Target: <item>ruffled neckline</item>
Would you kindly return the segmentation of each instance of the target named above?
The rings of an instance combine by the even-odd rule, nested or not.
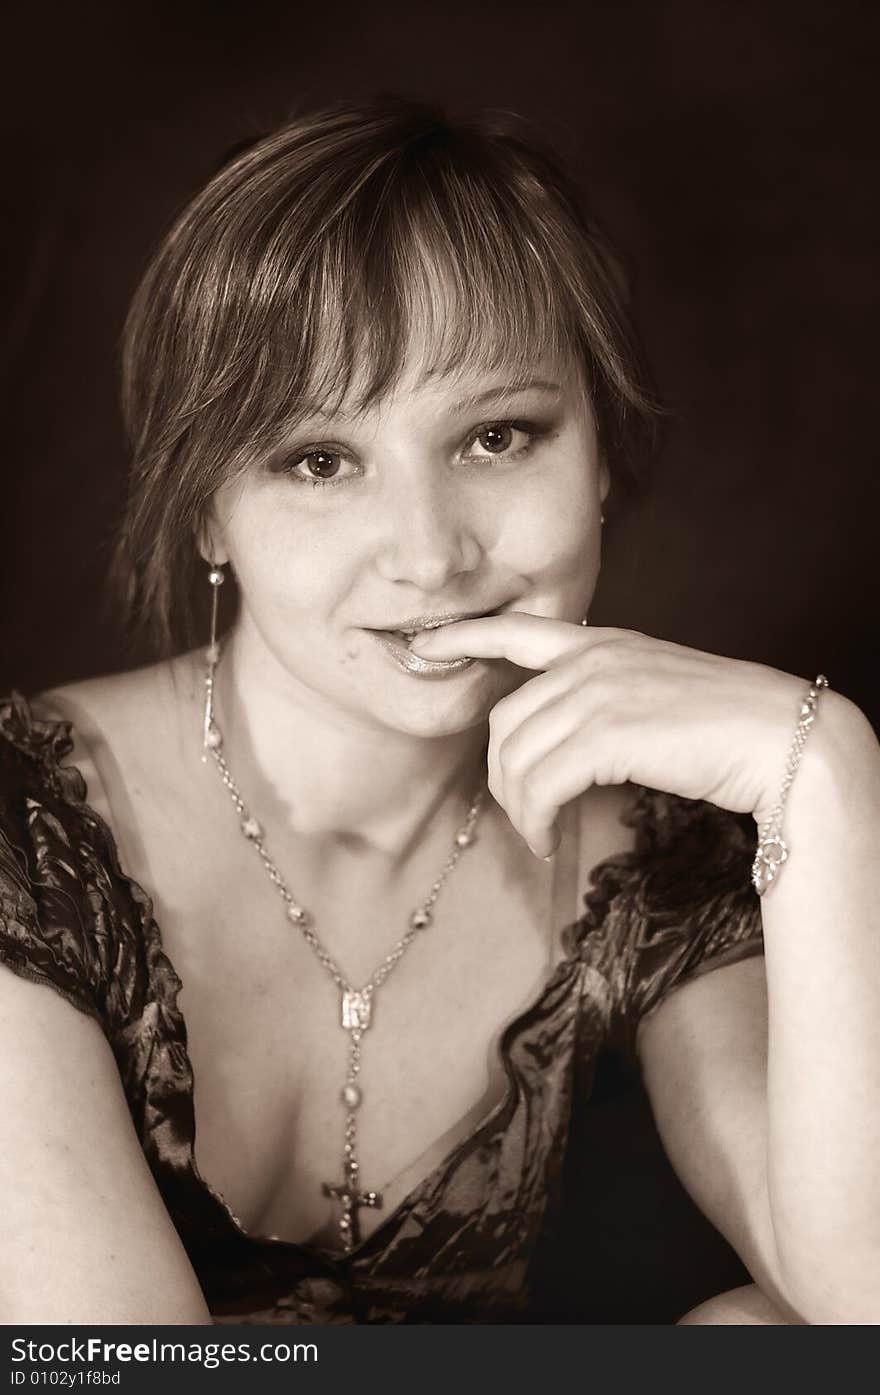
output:
[[[619,817],[622,825],[636,830],[635,848],[605,857],[592,868],[590,889],[584,895],[584,913],[560,931],[562,954],[531,1001],[502,1030],[495,1047],[506,1080],[503,1094],[349,1254],[328,1249],[313,1241],[294,1241],[248,1231],[224,1196],[201,1175],[195,1157],[196,1134],[194,1072],[189,1054],[186,1021],[177,999],[184,985],[164,948],[161,928],[155,920],[151,895],[122,867],[115,835],[103,816],[88,804],[88,783],[77,766],[61,764],[74,748],[72,720],[38,716],[29,700],[16,690],[0,703],[0,731],[17,749],[37,762],[53,790],[87,823],[113,876],[124,884],[137,907],[142,929],[150,947],[150,963],[163,985],[162,1010],[173,1033],[181,1065],[179,1087],[185,1101],[187,1167],[194,1182],[242,1242],[276,1252],[306,1257],[330,1277],[360,1261],[373,1260],[392,1243],[394,1235],[414,1209],[490,1130],[511,1115],[516,1105],[517,1085],[511,1061],[511,1046],[567,978],[577,971],[586,940],[601,928],[610,906],[632,870],[638,866],[656,842],[656,791],[634,784],[630,801]]]

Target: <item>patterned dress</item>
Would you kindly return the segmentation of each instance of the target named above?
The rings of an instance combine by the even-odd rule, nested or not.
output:
[[[528,1321],[533,1260],[543,1232],[557,1217],[573,1109],[588,1103],[601,1051],[612,1050],[638,1070],[634,1042],[639,1021],[673,990],[693,976],[763,951],[759,904],[748,879],[756,839],[751,819],[636,785],[623,821],[635,830],[635,848],[600,862],[576,918],[563,932],[563,954],[530,1006],[508,1025],[498,1044],[507,1084],[503,1096],[350,1255],[248,1233],[225,1201],[199,1174],[194,1157],[193,1075],[178,998],[181,982],[164,949],[148,893],[123,872],[110,828],[88,805],[85,782],[75,767],[61,763],[72,749],[70,723],[39,717],[24,698],[17,694],[0,702],[0,961],[25,978],[47,985],[98,1022],[112,1048],[140,1144],[216,1321],[266,1323],[486,1323]]]

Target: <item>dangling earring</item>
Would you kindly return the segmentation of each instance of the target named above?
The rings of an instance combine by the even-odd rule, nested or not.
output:
[[[208,580],[212,590],[210,640],[206,653],[207,666],[205,680],[205,698],[203,724],[203,746],[202,763],[206,762],[209,749],[216,749],[221,743],[220,734],[213,721],[213,701],[214,675],[219,656],[219,647],[217,641],[218,596],[219,589],[226,577],[218,564],[210,562]]]

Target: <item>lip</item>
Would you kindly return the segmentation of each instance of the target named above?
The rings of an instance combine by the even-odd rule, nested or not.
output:
[[[408,674],[424,678],[441,678],[471,666],[478,661],[471,657],[462,657],[450,660],[429,660],[414,653],[409,647],[408,641],[396,633],[368,629],[367,633],[372,634],[395,662],[399,668]]]
[[[381,634],[413,634],[471,618],[489,618],[497,615],[501,611],[501,606],[488,610],[476,610],[448,612],[441,614],[423,615],[405,619],[393,626],[376,628],[371,632]]]

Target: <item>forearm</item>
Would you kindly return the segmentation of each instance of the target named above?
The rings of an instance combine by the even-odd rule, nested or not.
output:
[[[783,824],[791,856],[762,900],[769,1005],[767,1191],[780,1272],[791,1300],[810,1322],[880,1322],[880,747],[862,713],[830,691],[824,695],[788,800]]]

